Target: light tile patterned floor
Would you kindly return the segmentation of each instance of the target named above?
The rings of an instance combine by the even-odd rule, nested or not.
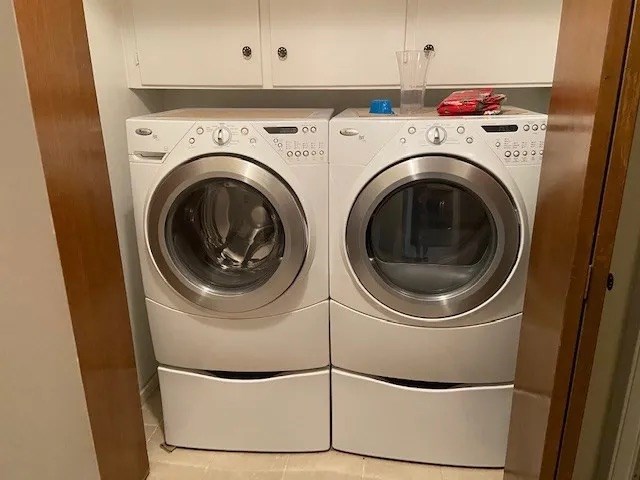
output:
[[[297,454],[267,454],[216,452],[176,448],[171,454],[159,447],[163,441],[162,416],[159,391],[156,391],[143,406],[143,415],[151,472],[148,480],[332,480],[503,480],[502,470],[453,468],[393,461],[365,457],[333,451],[319,453]]]

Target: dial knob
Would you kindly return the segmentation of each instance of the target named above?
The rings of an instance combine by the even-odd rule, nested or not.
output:
[[[219,127],[214,130],[213,135],[213,140],[216,144],[220,146],[225,145],[231,140],[231,132],[227,128],[223,127]]]
[[[446,131],[443,127],[439,126],[434,126],[427,131],[427,140],[432,144],[439,145],[445,142],[446,136]]]

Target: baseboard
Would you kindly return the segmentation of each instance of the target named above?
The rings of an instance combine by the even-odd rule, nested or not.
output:
[[[149,397],[159,388],[159,384],[158,375],[156,371],[153,375],[140,391],[140,395],[141,403],[144,404]]]

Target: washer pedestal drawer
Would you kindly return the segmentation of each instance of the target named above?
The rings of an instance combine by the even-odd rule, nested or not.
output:
[[[214,374],[175,369],[162,366],[158,368],[163,410],[166,442],[170,445],[192,448],[237,451],[286,452],[320,451],[330,449],[330,378],[328,369],[277,375],[264,378],[228,378]]]
[[[378,457],[419,462],[463,466],[488,467],[504,467],[513,387],[509,385],[436,389],[400,385],[339,370],[332,369],[332,417],[333,447],[339,450]]]

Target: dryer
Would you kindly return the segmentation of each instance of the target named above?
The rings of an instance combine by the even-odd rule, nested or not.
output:
[[[151,334],[157,360],[167,444],[194,448],[253,451],[308,451],[329,449],[329,410],[328,239],[328,171],[327,154],[329,110],[291,109],[184,109],[132,118],[127,123],[135,223]]]
[[[366,110],[350,109],[333,118],[330,125],[330,267],[333,445],[337,449],[374,456],[440,464],[495,467],[504,466],[518,340],[530,245],[546,126],[546,115],[507,107],[505,114],[493,117],[439,117],[434,110],[415,117],[370,115]]]

